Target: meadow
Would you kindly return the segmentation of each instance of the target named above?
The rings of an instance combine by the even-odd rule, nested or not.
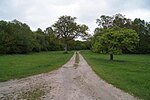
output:
[[[69,52],[69,54],[64,54],[63,51],[51,51],[49,52],[32,53],[28,54],[22,54],[4,55],[0,55],[0,81],[6,81],[12,79],[16,79],[25,77],[37,74],[49,72],[56,69],[60,67],[64,64],[70,59],[73,54],[73,52]]]
[[[141,99],[146,100],[150,100],[150,55],[144,55],[138,54],[140,55],[134,54],[130,54],[114,55],[114,61],[110,61],[109,59],[109,55],[105,54],[100,54],[94,53],[90,51],[81,51],[81,53],[84,57],[88,63],[96,73],[98,75],[103,79],[109,83],[131,94]]]

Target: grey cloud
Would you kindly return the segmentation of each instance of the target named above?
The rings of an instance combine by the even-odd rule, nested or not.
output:
[[[149,16],[147,15],[150,15],[149,7],[150,1],[148,0],[1,0],[0,3],[0,20],[11,20],[15,18],[27,23],[29,25],[30,25],[33,30],[37,29],[38,27],[45,28],[52,25],[58,18],[59,17],[63,15],[69,15],[74,16],[78,18],[77,21],[80,23],[87,24],[91,29],[92,32],[96,26],[97,27],[96,22],[95,24],[96,19],[100,16],[104,14],[107,15],[113,15],[117,13],[122,13],[127,15],[132,18],[135,18],[135,16],[150,20]]]

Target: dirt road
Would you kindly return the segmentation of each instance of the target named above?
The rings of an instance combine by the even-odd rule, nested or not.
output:
[[[33,76],[17,80],[14,80],[0,83],[0,100],[18,100],[22,99],[26,100],[134,100],[136,99],[132,96],[116,88],[102,80],[95,74],[87,63],[81,55],[79,53],[79,60],[80,60],[78,64],[75,64],[75,53],[74,56],[67,63],[57,70],[47,73]]]

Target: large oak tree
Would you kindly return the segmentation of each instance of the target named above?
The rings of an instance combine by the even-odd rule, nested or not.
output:
[[[67,49],[68,47],[67,46],[69,41],[79,37],[83,37],[87,35],[88,27],[86,25],[82,25],[78,24],[75,22],[76,18],[77,17],[65,16],[61,16],[56,22],[53,26],[54,30],[58,37],[62,38],[64,40],[65,48],[64,47],[66,53],[68,49]]]

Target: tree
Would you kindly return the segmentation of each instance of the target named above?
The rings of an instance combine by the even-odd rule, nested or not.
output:
[[[123,28],[126,28],[124,27],[129,28],[130,28],[132,23],[131,19],[126,18],[125,16],[119,13],[117,14],[116,14],[112,16],[109,16],[103,15],[99,17],[101,18],[97,19],[96,18],[96,23],[97,23],[99,27],[100,25],[100,28],[105,28],[103,29],[110,28],[116,26]]]
[[[99,19],[96,19],[96,24],[97,22],[99,27],[100,25],[100,28],[105,28],[103,29],[109,28],[113,26],[113,17],[104,15],[102,15],[102,17],[101,15]]]
[[[131,19],[125,17],[125,15],[123,15],[119,13],[119,14],[114,15],[113,18],[114,19],[113,22],[113,26],[117,26],[121,28],[131,28],[132,23]]]
[[[32,51],[33,46],[32,44],[33,36],[32,32],[29,27],[29,26],[24,23],[22,23],[16,20],[14,20],[10,22],[0,21],[0,53],[26,53]]]
[[[68,50],[68,47],[67,46],[69,41],[74,39],[80,36],[81,37],[83,37],[87,35],[87,33],[88,27],[85,25],[80,25],[75,22],[76,17],[66,16],[61,16],[58,20],[53,26],[54,30],[58,37],[62,38],[64,40],[65,48],[65,52],[69,51]]]
[[[37,41],[40,46],[40,50],[43,51],[47,51],[48,49],[49,44],[47,40],[46,39],[46,34],[39,28],[38,27],[37,31],[33,32],[35,33],[35,36]]]
[[[70,43],[69,44],[68,49],[71,50],[89,50],[90,49],[89,45],[87,41],[82,41],[76,40],[72,40],[68,42]]]
[[[146,22],[145,21],[138,18],[136,18],[132,23],[132,27],[131,28],[133,29],[139,34],[140,40],[136,48],[135,53],[150,53],[150,23]]]
[[[52,51],[57,50],[63,50],[63,46],[62,39],[61,39],[56,35],[54,29],[53,31],[52,27],[50,27],[46,28],[46,30],[44,32],[46,36],[46,39],[48,42],[49,43],[48,50],[54,50]]]
[[[134,50],[135,51],[130,51],[125,49],[123,52],[124,53],[141,53],[143,54],[150,53],[150,23],[146,22],[145,21],[138,18],[134,19],[134,21],[133,21],[130,19],[125,17],[124,15],[120,14],[115,14],[117,15],[109,16],[103,15],[98,19],[97,20],[98,25],[99,27],[95,29],[94,34],[95,32],[92,42],[92,44],[95,43],[96,39],[95,39],[98,35],[102,34],[104,30],[102,29],[106,29],[114,27],[126,28],[135,30],[138,34],[139,35],[139,39],[140,39]],[[99,50],[93,49],[97,52]]]
[[[123,28],[116,27],[114,28],[106,29],[104,32],[104,33],[97,37],[99,39],[95,42],[94,49],[100,50],[98,51],[102,53],[106,53],[110,54],[110,60],[113,60],[113,54],[117,54],[122,53],[122,50],[127,49],[131,51],[131,49],[132,51],[138,42],[139,40],[138,34],[135,31],[131,29]]]

